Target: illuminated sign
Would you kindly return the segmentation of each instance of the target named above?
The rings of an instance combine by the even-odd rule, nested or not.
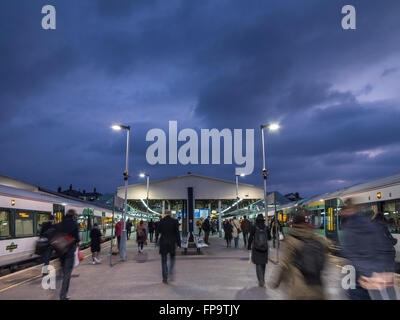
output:
[[[19,213],[19,216],[23,218],[28,218],[31,216],[29,214],[23,213]]]

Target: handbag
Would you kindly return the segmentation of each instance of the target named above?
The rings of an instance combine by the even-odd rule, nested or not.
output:
[[[43,255],[45,252],[49,247],[49,240],[47,238],[43,237],[37,240],[35,250],[35,254],[39,255]]]
[[[51,239],[50,244],[57,252],[59,255],[63,255],[74,245],[75,241],[75,240],[72,236],[64,234],[65,233],[60,233],[58,234],[57,234]]]
[[[78,257],[79,261],[82,261],[83,259],[83,255],[79,247],[77,247],[78,251]]]
[[[79,248],[77,247],[75,251],[74,258],[74,267],[78,266],[79,264],[79,260],[80,262],[79,257]]]
[[[279,232],[279,240],[284,240],[284,237],[282,232]]]

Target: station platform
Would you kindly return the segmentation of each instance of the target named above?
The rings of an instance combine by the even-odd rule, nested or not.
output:
[[[73,271],[69,291],[70,300],[123,300],[128,299],[141,300],[264,300],[287,299],[285,286],[282,284],[278,289],[262,288],[258,287],[255,269],[255,265],[249,262],[249,251],[243,248],[243,243],[241,239],[239,248],[226,248],[226,242],[217,236],[210,236],[210,246],[202,249],[200,255],[183,255],[183,249],[177,249],[174,281],[167,284],[162,283],[161,270],[161,260],[158,250],[153,243],[148,243],[142,254],[138,253],[137,245],[134,239],[129,240],[127,244],[127,260],[123,262],[117,254],[112,256],[113,267],[110,266],[109,243],[104,244],[101,254],[102,264],[93,265],[89,253]],[[9,286],[3,286],[0,290],[0,300],[57,300],[59,288],[46,290],[41,287],[42,279],[39,274],[33,275],[31,271],[24,274],[23,270],[19,275],[20,281],[15,278]],[[329,299],[346,299],[346,295],[340,286],[341,273],[340,262],[337,257],[330,257],[324,275],[326,294]],[[275,267],[274,263],[268,263],[267,268],[266,279],[271,276]],[[274,260],[275,252],[271,245],[270,256]]]

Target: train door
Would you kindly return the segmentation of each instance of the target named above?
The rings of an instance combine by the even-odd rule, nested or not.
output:
[[[334,199],[326,200],[325,203],[325,215],[324,224],[325,234],[327,238],[333,241],[337,244],[339,244],[338,229],[338,199],[336,198]]]
[[[55,223],[59,223],[61,222],[63,217],[65,214],[65,207],[62,205],[57,204],[53,204],[53,215],[55,219]]]

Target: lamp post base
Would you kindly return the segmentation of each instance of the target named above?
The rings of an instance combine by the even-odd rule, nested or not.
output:
[[[120,249],[120,256],[122,261],[126,261],[126,249],[127,235],[127,231],[125,230],[123,231],[121,231]]]

